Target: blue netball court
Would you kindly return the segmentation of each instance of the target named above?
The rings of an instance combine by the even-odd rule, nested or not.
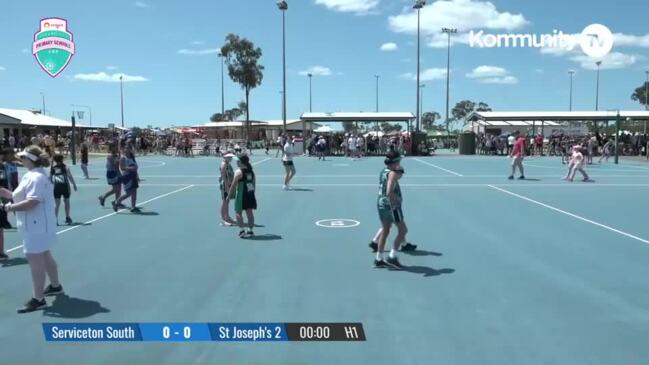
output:
[[[405,175],[401,182],[409,240],[419,246],[420,251],[399,254],[406,271],[372,268],[373,256],[367,246],[379,226],[375,203],[382,158],[350,159],[296,159],[297,174],[294,191],[281,191],[283,170],[280,160],[259,152],[252,156],[257,179],[256,239],[239,240],[237,228],[219,226],[218,159],[213,157],[181,158],[154,156],[139,158],[142,181],[138,197],[144,213],[137,215],[99,207],[96,196],[108,190],[101,158],[90,162],[92,181],[82,180],[80,168],[74,167],[80,191],[72,196],[72,217],[80,225],[60,227],[59,242],[53,251],[67,295],[48,299],[48,309],[19,316],[15,311],[31,294],[30,270],[21,252],[18,232],[4,233],[11,260],[0,266],[0,364],[114,364],[137,363],[170,364],[515,364],[649,364],[649,228],[645,203],[649,188],[649,165],[635,160],[587,168],[595,183],[566,183],[560,179],[567,171],[558,158],[526,159],[526,181],[508,181],[509,162],[506,158],[446,156],[403,159]],[[362,322],[368,341],[349,343],[45,343],[42,322]]]

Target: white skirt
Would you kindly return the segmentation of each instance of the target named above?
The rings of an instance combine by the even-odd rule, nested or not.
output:
[[[30,234],[24,233],[23,244],[23,252],[26,254],[37,254],[45,252],[51,249],[51,247],[57,242],[57,237],[55,232],[48,232],[46,233]]]

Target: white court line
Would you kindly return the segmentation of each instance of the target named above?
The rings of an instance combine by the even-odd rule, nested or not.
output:
[[[502,178],[507,174],[501,174],[497,175],[470,175],[454,176],[432,175],[407,175],[406,179],[415,178],[455,179],[460,177],[465,178]],[[219,175],[142,175],[141,177],[145,180],[149,178],[154,179],[172,178],[205,179],[218,179]],[[301,178],[376,178],[376,175],[372,174],[373,175],[297,175]],[[603,174],[601,175],[596,173],[594,174],[590,174],[591,177],[602,178],[649,178],[649,175],[613,175]],[[543,175],[535,175],[529,177],[540,178],[554,178],[558,179],[562,178],[565,174]],[[257,178],[283,178],[285,175],[256,175]],[[82,176],[76,177],[77,181],[85,181]],[[97,180],[102,180],[99,178],[94,178]]]
[[[488,185],[489,187],[507,194],[518,198],[552,210],[569,216],[577,219],[608,230],[644,243],[649,244],[649,240],[646,240],[636,236],[611,227],[588,219],[577,215],[543,203],[498,187],[492,185]]]
[[[552,169],[567,170],[567,165],[563,166],[545,166],[533,164],[525,163],[524,161],[523,165],[526,166],[540,168],[548,169]],[[625,172],[623,173],[635,172],[634,170],[624,169],[606,169],[600,171],[619,172]],[[586,165],[586,170],[591,171],[599,170],[599,168],[589,169],[589,166],[599,166],[594,164],[592,165]],[[647,176],[645,175],[636,175],[639,176]],[[641,173],[641,170],[636,172]]]
[[[627,184],[609,183],[569,183],[549,183],[545,184],[531,183],[460,183],[404,183],[399,185],[402,187],[487,187],[492,185],[501,186],[524,187],[550,187],[555,188],[559,187],[574,188],[622,187],[649,187],[649,183],[631,183]],[[374,183],[303,183],[299,182],[295,187],[369,187],[377,185]],[[165,184],[140,184],[139,187],[163,187],[186,186],[188,183],[169,183]],[[191,186],[200,187],[215,187],[220,185],[216,183],[196,183]],[[276,184],[263,183],[255,185],[261,187],[279,187],[283,184]],[[83,185],[76,185],[82,187],[99,187],[103,188],[107,185],[101,184],[85,184]]]
[[[76,225],[60,231],[55,234],[59,235],[64,233],[95,222],[115,215],[122,211],[126,209],[122,209],[117,212],[115,212],[90,220],[79,225]],[[142,206],[146,204],[165,197],[188,189],[194,187],[194,185],[189,185],[179,189],[175,190],[171,192],[164,194],[158,196],[140,203],[136,206]],[[8,253],[19,249],[23,247],[23,245],[19,245],[6,251],[9,252]]]
[[[414,160],[419,162],[436,168],[446,172],[450,173],[459,177],[460,177],[464,176],[458,173],[441,167],[427,162],[417,158],[414,159]]]
[[[264,159],[260,161],[254,162],[253,161],[252,165],[257,165],[272,159],[272,158],[269,157],[269,158]]]

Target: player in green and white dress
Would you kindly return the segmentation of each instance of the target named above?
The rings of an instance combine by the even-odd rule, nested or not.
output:
[[[386,167],[381,171],[379,185],[379,193],[377,201],[377,208],[382,227],[382,232],[379,239],[374,265],[378,268],[389,267],[396,269],[402,269],[403,267],[397,257],[397,253],[401,244],[405,241],[407,230],[402,210],[402,195],[398,180],[403,176],[404,171],[400,164],[401,157],[397,151],[390,151],[386,156],[385,163]],[[394,241],[393,246],[387,259],[383,260],[383,251],[392,226],[393,224],[397,226],[398,233]]]
[[[228,198],[234,197],[236,193],[235,204],[236,219],[240,228],[239,237],[246,238],[254,236],[253,230],[254,224],[254,212],[257,208],[257,203],[255,193],[256,180],[254,172],[248,156],[242,155],[237,160],[239,168],[235,173],[228,195]],[[244,223],[242,214],[245,210],[248,222]],[[247,232],[245,229],[246,225],[248,228]]]

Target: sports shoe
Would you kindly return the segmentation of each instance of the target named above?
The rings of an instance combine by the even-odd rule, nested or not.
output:
[[[32,298],[27,302],[26,302],[22,308],[18,308],[17,311],[19,313],[27,313],[35,311],[43,308],[47,306],[47,303],[44,298],[40,300],[40,301],[34,298]]]
[[[249,237],[253,237],[254,235],[253,229],[252,231],[251,229],[246,232],[246,236],[247,238]]]
[[[239,235],[240,238],[246,238],[246,231],[244,230],[240,230]]]
[[[47,286],[43,293],[46,296],[52,296],[57,295],[64,294],[64,291],[62,285],[57,286],[59,287],[54,288],[51,284]]]
[[[522,175],[517,179],[521,180],[525,180],[525,176],[523,175]]]
[[[66,217],[65,222],[67,223],[65,224],[72,225],[73,223],[73,219],[72,221],[71,217]]]
[[[8,255],[4,253],[0,253],[0,262],[8,260],[9,256]]]
[[[133,213],[140,213],[142,212],[140,208],[138,207],[134,207],[130,209],[130,212]]]
[[[98,197],[98,198],[100,206],[104,207],[105,205],[105,198],[102,196]]]
[[[235,224],[226,221],[222,221],[221,224],[221,226],[230,227],[234,225]]]
[[[378,249],[378,244],[376,242],[372,241],[368,246],[369,246],[372,251],[372,252],[376,253]]]
[[[508,180],[512,180],[515,178],[513,176],[509,176],[508,179]]]
[[[417,245],[415,245],[410,243],[406,243],[400,247],[400,251],[407,252],[414,251],[417,249]]]
[[[397,257],[390,257],[385,260],[385,263],[392,268],[398,270],[402,270],[403,268]]]
[[[287,191],[288,190],[288,186],[287,185],[283,185],[282,189],[285,191]]]
[[[4,226],[1,228],[5,229],[10,230],[8,229],[13,229],[13,228],[10,222],[5,222]]]
[[[114,200],[113,202],[111,202],[112,207],[115,213],[116,212],[118,211],[118,206]]]
[[[375,258],[374,263],[374,268],[387,268],[388,266],[384,260],[376,260]]]

